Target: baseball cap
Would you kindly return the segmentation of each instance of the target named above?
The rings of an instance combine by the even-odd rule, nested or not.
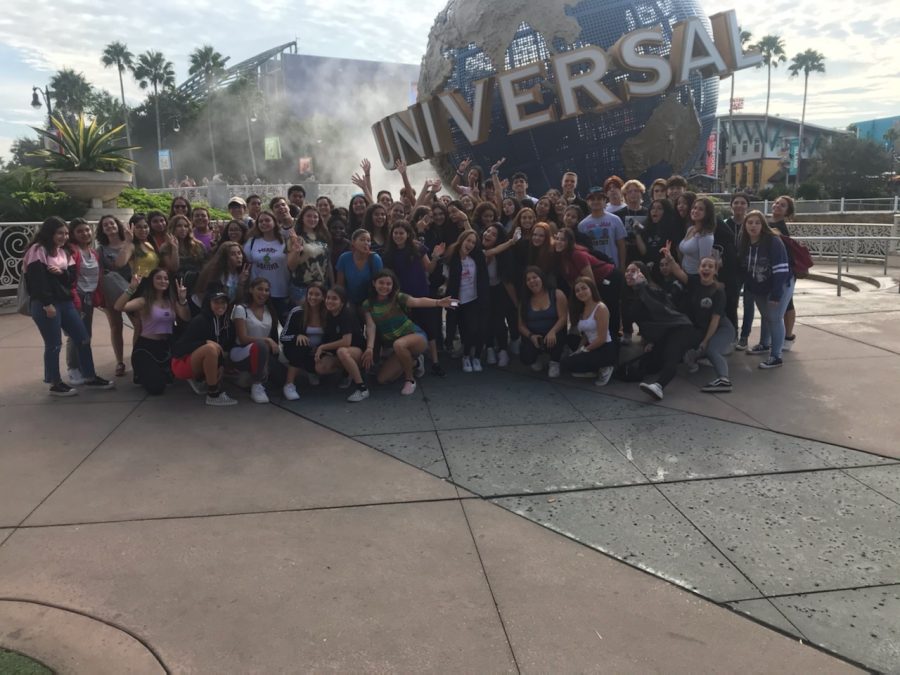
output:
[[[241,197],[237,196],[233,196],[228,202],[229,208],[233,204],[238,204],[246,209],[247,206],[246,201]]]
[[[599,186],[594,186],[590,188],[590,189],[587,195],[588,199],[594,196],[599,196],[605,199],[606,195],[604,189]]]

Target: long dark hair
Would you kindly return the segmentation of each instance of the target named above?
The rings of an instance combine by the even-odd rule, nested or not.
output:
[[[605,304],[603,303],[594,279],[584,276],[579,276],[572,285],[572,299],[570,305],[570,315],[573,324],[577,324],[578,320],[580,320],[586,305],[579,300],[575,293],[575,287],[580,283],[585,284],[591,292],[592,299],[599,304]]]
[[[107,214],[102,216],[98,222],[96,237],[98,243],[105,246],[109,245],[109,237],[103,232],[102,225],[105,219],[111,218],[116,224],[120,241],[124,243],[124,227],[121,221],[115,216]],[[132,225],[136,217],[145,218],[144,214],[134,214],[128,222]]]
[[[704,207],[704,217],[701,226],[701,233],[708,234],[714,233],[717,223],[714,203],[707,197],[701,197],[696,199],[692,207],[698,203],[702,203]]]
[[[526,281],[528,274],[533,273],[537,275],[541,280],[542,284],[542,289],[549,294],[554,293],[555,289],[549,285],[547,275],[541,268],[534,265],[529,265],[524,271],[521,282],[523,287],[520,296],[521,300],[519,309],[521,318],[524,324],[527,318],[527,310],[530,305],[532,295],[530,290],[528,289]]]
[[[393,264],[398,257],[402,256],[406,258],[408,263],[412,264],[417,260],[421,260],[421,256],[419,251],[417,235],[410,224],[404,220],[397,220],[390,226],[386,244],[383,256],[383,260],[386,267],[393,268]],[[393,231],[398,228],[406,231],[407,235],[407,243],[402,249],[398,249],[393,239]]]
[[[68,226],[64,220],[57,216],[52,216],[43,221],[43,222],[36,232],[29,244],[29,248],[36,244],[40,245],[49,253],[54,249],[53,238],[56,232],[61,228],[68,230]]]

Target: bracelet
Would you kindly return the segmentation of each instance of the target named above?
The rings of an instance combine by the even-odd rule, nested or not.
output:
[[[132,287],[128,287],[125,292],[129,297],[132,297],[136,291],[137,290],[130,288]]]

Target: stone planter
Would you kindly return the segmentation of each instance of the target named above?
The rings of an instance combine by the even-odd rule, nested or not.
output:
[[[129,209],[118,209],[116,200],[123,190],[131,185],[132,178],[131,174],[123,172],[61,171],[54,171],[49,175],[52,181],[60,191],[76,199],[88,202],[90,208],[84,217],[89,220],[97,220],[106,213],[113,213],[122,219],[123,214],[127,219],[134,211]]]

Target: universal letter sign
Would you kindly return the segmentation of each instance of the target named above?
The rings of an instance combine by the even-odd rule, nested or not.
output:
[[[419,101],[406,110],[392,114],[371,126],[382,163],[388,169],[393,169],[397,158],[409,165],[454,150],[449,122],[453,121],[470,144],[475,145],[486,142],[490,134],[490,117],[495,90],[498,90],[510,134],[583,114],[577,95],[579,91],[595,103],[591,111],[598,112],[622,105],[633,98],[657,96],[687,83],[692,72],[724,78],[739,70],[758,65],[763,57],[757,52],[744,52],[740,41],[740,29],[735,12],[731,10],[710,16],[713,38],[707,33],[699,17],[691,17],[673,25],[669,58],[650,52],[644,48],[665,45],[662,27],[643,28],[625,34],[607,51],[592,45],[554,55],[550,58],[557,102],[526,114],[525,105],[544,106],[544,99],[539,87],[521,88],[524,81],[546,78],[544,63],[534,63],[473,82],[474,95],[471,107],[459,91],[442,92]],[[625,80],[615,92],[600,81],[610,72],[640,73],[645,76],[640,80]]]

